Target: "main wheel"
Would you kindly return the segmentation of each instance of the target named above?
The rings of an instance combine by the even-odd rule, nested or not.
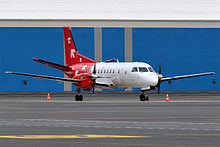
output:
[[[142,94],[140,96],[140,101],[145,101],[145,96],[146,95]]]
[[[83,96],[81,95],[79,95],[78,98],[79,101],[83,101]]]
[[[79,95],[75,95],[75,101],[79,101]]]
[[[146,101],[149,101],[149,97],[147,95],[145,98]]]

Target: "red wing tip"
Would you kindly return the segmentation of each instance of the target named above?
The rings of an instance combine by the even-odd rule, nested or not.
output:
[[[32,59],[35,61],[39,61],[39,59],[35,58]]]

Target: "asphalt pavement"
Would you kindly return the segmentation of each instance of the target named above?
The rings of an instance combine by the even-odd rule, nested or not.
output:
[[[47,92],[37,92],[0,93],[0,146],[3,147],[23,146],[21,147],[50,146],[56,147],[65,146],[83,146],[88,147],[107,146],[141,146],[190,147],[220,147],[220,94],[217,92],[169,92],[170,102],[165,102],[166,91],[160,95],[149,93],[150,101],[142,102],[138,100],[138,93],[133,93],[129,92],[123,93],[118,93],[106,92],[93,95],[89,93],[84,93],[84,102],[75,102],[73,99],[74,93],[56,92],[51,92],[51,100],[47,102]]]

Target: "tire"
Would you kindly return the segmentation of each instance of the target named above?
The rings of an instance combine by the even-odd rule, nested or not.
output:
[[[149,101],[149,97],[147,95],[145,98],[146,101]]]
[[[145,101],[145,96],[146,95],[142,94],[140,96],[140,101]]]
[[[79,101],[83,101],[83,96],[81,95],[78,96]]]
[[[75,97],[75,101],[79,101],[79,96],[77,94]]]

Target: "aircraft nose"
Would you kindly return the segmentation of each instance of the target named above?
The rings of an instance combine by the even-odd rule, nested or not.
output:
[[[158,83],[158,75],[155,74],[151,76],[151,86],[156,86]]]

